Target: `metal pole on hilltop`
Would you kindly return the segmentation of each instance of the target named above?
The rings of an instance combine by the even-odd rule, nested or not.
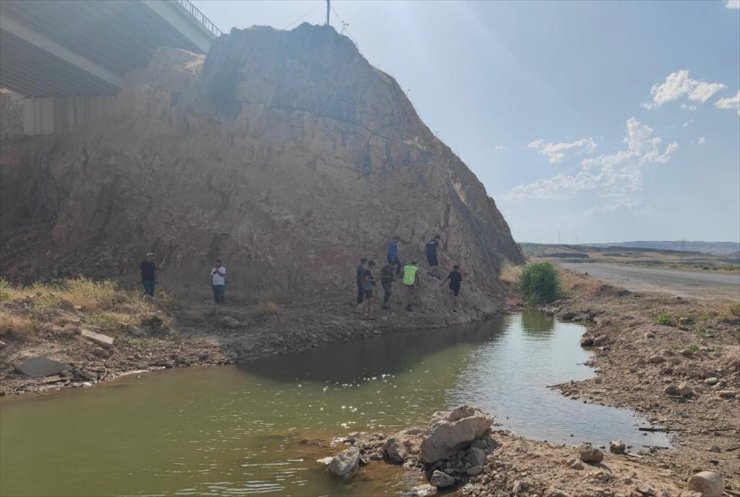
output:
[[[330,24],[330,0],[326,0],[326,25],[329,26]]]

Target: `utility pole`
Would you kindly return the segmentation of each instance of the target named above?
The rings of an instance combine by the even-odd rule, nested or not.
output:
[[[326,25],[329,26],[330,24],[330,0],[326,0]]]

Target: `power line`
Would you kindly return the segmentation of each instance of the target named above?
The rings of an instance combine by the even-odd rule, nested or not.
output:
[[[311,8],[302,15],[293,21],[286,25],[283,29],[287,29],[290,28],[310,14],[314,11],[315,11],[317,7],[320,4],[314,4]]]
[[[334,14],[339,20],[342,24],[342,29],[339,34],[343,34],[346,32],[347,37],[359,48],[358,44],[357,43],[353,38],[350,33],[348,29],[349,23],[345,21],[344,20],[337,12],[333,5],[331,5],[331,9]]]

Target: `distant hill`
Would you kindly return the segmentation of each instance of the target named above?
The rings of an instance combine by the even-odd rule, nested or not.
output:
[[[629,242],[599,243],[587,244],[594,247],[618,247],[661,250],[667,250],[687,252],[698,252],[716,255],[730,255],[740,253],[740,243],[732,242],[716,242],[694,241],[633,241]]]

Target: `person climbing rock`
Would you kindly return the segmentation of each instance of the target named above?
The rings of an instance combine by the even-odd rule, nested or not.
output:
[[[363,276],[364,302],[365,306],[365,319],[374,319],[373,312],[374,294],[374,290],[376,282],[372,272],[375,266],[375,261],[369,260],[367,269],[365,269]]]
[[[146,255],[146,259],[140,263],[141,278],[144,291],[143,295],[154,296],[155,284],[155,279],[156,266],[153,260],[155,254],[149,251]]]
[[[449,274],[447,278],[442,283],[441,287],[449,280],[449,289],[451,294],[453,298],[453,312],[457,312],[457,299],[461,287],[462,277],[459,265],[455,265],[452,270]]]
[[[395,269],[396,275],[400,275],[402,268],[402,264],[399,258],[398,237],[394,235],[389,241],[387,245],[387,260],[388,264],[394,265]]]
[[[440,235],[436,234],[433,238],[426,243],[425,250],[426,257],[430,268],[430,274],[438,278],[437,269],[438,266],[437,249],[439,245]]]
[[[357,300],[357,304],[358,306],[363,303],[365,293],[364,288],[363,281],[367,262],[368,262],[367,258],[362,257],[360,263],[356,268]]]
[[[389,300],[392,294],[392,283],[394,279],[394,266],[390,262],[382,267],[380,272],[381,278],[381,284],[384,292],[383,303],[383,309],[389,309]]]
[[[210,273],[212,281],[212,286],[215,304],[221,304],[225,303],[225,276],[226,270],[221,259],[216,259],[215,264]]]
[[[405,310],[410,311],[412,307],[413,291],[417,282],[417,277],[418,265],[416,261],[414,261],[403,267],[403,275],[402,282],[405,288],[404,303],[405,301]]]

